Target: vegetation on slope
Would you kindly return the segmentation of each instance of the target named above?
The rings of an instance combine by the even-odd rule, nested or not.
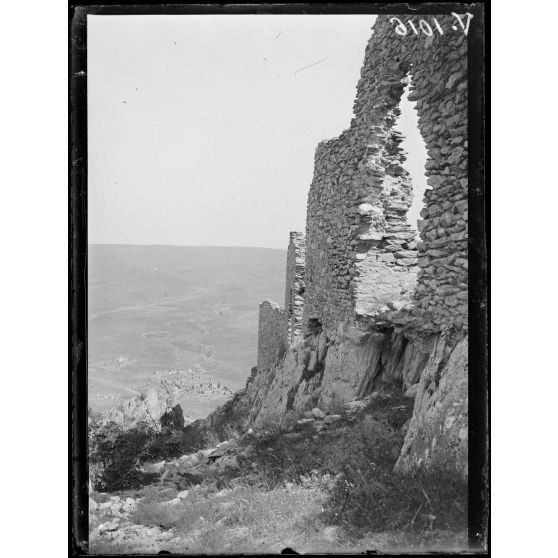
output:
[[[309,411],[298,417],[288,416],[282,425],[270,424],[260,430],[236,436],[218,448],[193,452],[205,445],[207,424],[196,433],[191,427],[181,431],[145,435],[145,430],[126,434],[123,440],[113,442],[113,461],[132,471],[118,486],[119,497],[130,496],[135,504],[123,523],[115,528],[95,511],[92,526],[92,551],[144,551],[156,540],[157,548],[177,552],[278,552],[287,545],[304,552],[404,548],[411,546],[425,549],[463,547],[466,543],[467,495],[466,483],[455,475],[439,470],[406,475],[394,474],[393,467],[401,447],[411,408],[410,402],[401,398],[396,389],[386,389],[333,415]],[[157,529],[142,538],[141,529]],[[135,442],[139,450],[134,461],[132,447]],[[115,487],[112,474],[103,478]],[[134,535],[125,538],[126,528]],[[112,531],[102,528],[111,525]]]

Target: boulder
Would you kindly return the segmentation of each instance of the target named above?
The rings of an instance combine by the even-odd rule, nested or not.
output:
[[[219,459],[216,464],[217,468],[221,471],[225,471],[227,469],[235,469],[239,467],[238,459],[236,454],[232,455],[228,454]]]
[[[228,448],[226,447],[220,447],[222,448],[218,448],[211,452],[207,459],[208,459],[208,463],[213,463],[219,459],[225,456],[228,452]]]
[[[324,411],[317,407],[316,407],[312,409],[312,412],[315,418],[318,419],[324,419],[326,415]]]
[[[183,412],[181,406],[177,403],[171,410],[167,411],[161,416],[160,420],[161,428],[166,431],[173,430],[182,430],[185,422]]]
[[[364,399],[360,399],[356,400],[353,400],[346,403],[346,405],[347,409],[351,412],[357,412],[363,409],[368,405],[369,401],[363,400]]]

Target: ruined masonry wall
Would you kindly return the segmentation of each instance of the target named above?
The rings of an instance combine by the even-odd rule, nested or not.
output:
[[[337,138],[320,144],[315,154],[315,169],[307,204],[305,297],[304,324],[311,318],[317,318],[328,332],[335,330],[340,322],[363,316],[379,316],[390,310],[407,309],[408,319],[419,329],[435,331],[467,327],[467,147],[467,92],[466,41],[463,32],[429,36],[410,34],[398,36],[389,16],[379,16],[365,54],[351,126]],[[417,101],[420,131],[425,141],[429,158],[426,164],[427,183],[431,187],[425,194],[419,240],[407,222],[406,215],[412,201],[412,183],[403,166],[406,154],[399,148],[402,138],[393,128],[400,113],[398,105],[409,76],[411,80],[410,100]],[[436,16],[442,27],[449,29],[454,22],[450,16]]]
[[[305,239],[303,234],[298,232],[291,232],[287,255],[286,276],[285,304],[284,308],[268,300],[260,303],[259,316],[258,345],[257,367],[258,371],[268,371],[280,362],[288,347],[292,345],[301,337],[304,295],[305,291],[304,277],[305,269]]]
[[[284,308],[286,317],[286,336],[289,344],[292,344],[301,337],[302,330],[303,308],[305,286],[304,280],[305,266],[305,238],[302,232],[291,232],[287,254],[286,279],[285,302]]]
[[[416,384],[414,409],[397,467],[401,471],[449,464],[466,477],[467,473],[468,372],[467,349],[468,292],[467,237],[468,207],[467,66],[466,38],[462,32],[451,32],[453,16],[436,16],[445,34],[398,36],[389,16],[378,16],[367,47],[350,128],[335,139],[320,143],[315,153],[314,174],[308,197],[306,235],[291,233],[287,261],[285,310],[267,300],[260,305],[258,366],[240,399],[249,424],[279,419],[292,409],[301,413],[316,404],[327,411],[340,403],[372,393],[382,381],[399,381],[405,390]],[[410,82],[410,101],[416,101],[419,128],[427,148],[427,188],[418,234],[408,225],[406,214],[412,202],[412,182],[404,167],[405,154],[400,147],[402,139],[394,127],[400,112],[398,107],[405,87]]]
[[[286,322],[284,310],[276,304],[267,300],[260,303],[259,312],[258,346],[257,365],[258,371],[265,371],[269,370],[281,359],[285,352],[287,345],[285,325]]]

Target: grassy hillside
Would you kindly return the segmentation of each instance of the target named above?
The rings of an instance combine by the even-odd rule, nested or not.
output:
[[[172,552],[177,554],[280,553],[286,546],[302,553],[389,553],[461,550],[467,549],[467,485],[459,476],[444,470],[418,471],[413,476],[393,473],[412,411],[412,402],[402,396],[398,386],[383,386],[381,390],[363,399],[340,406],[333,415],[316,408],[302,413],[290,413],[283,421],[235,435],[214,447],[207,447],[208,436],[217,433],[201,430],[194,425],[163,434],[154,433],[148,426],[113,435],[90,427],[92,453],[89,462],[100,466],[90,494],[90,551],[103,554]]]
[[[256,359],[258,306],[261,300],[268,298],[283,303],[286,251],[260,248],[90,245],[88,267],[88,325],[89,405],[99,410],[114,406],[118,401],[146,390],[157,383],[153,371],[168,369],[185,370],[190,368],[203,377],[212,376],[234,391],[242,387]],[[191,418],[204,416],[219,403],[208,398],[197,398],[184,413]]]

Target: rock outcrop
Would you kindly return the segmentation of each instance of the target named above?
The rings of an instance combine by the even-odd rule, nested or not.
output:
[[[162,429],[164,431],[181,430],[184,426],[184,417],[183,412],[181,406],[177,404],[170,410],[165,412],[161,417],[159,421]]]
[[[145,422],[159,429],[159,420],[166,414],[165,421],[170,421],[175,424],[190,422],[190,418],[178,415],[177,405],[180,409],[180,414],[185,410],[188,414],[190,405],[194,397],[198,398],[202,397],[220,402],[232,396],[232,392],[225,386],[211,378],[189,369],[190,370],[157,370],[153,374],[159,382],[145,393],[139,394],[102,413],[100,422],[105,424],[113,422],[126,429],[134,426],[140,422]]]
[[[102,414],[101,424],[106,424],[113,422],[125,429],[131,428],[140,422],[144,422],[159,430],[160,426],[159,422],[162,416],[173,408],[177,404],[177,400],[174,395],[164,391],[151,389],[145,394],[141,394],[125,401],[113,408]]]
[[[442,465],[446,462],[465,476],[468,472],[468,424],[467,420],[468,356],[467,336],[454,345],[443,336],[438,339],[425,369],[422,374],[415,398],[415,405],[407,436],[399,459],[395,469],[408,470],[421,466],[427,466],[433,463]]]

